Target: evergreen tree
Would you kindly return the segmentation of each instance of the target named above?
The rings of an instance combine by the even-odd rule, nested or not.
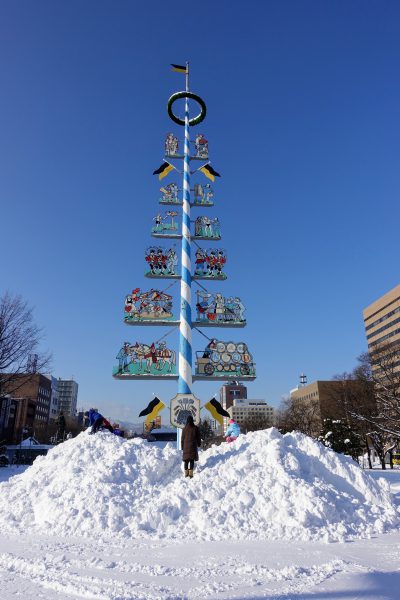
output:
[[[209,420],[207,419],[201,419],[200,422],[199,426],[201,439],[205,442],[213,437],[214,433]]]
[[[356,461],[362,453],[362,448],[359,437],[347,424],[340,420],[324,419],[322,429],[318,440],[326,446],[339,453],[349,455]]]

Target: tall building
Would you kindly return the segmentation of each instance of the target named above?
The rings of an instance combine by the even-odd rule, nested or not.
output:
[[[363,315],[369,354],[372,353],[379,345],[392,344],[400,344],[400,285],[397,286],[379,298],[363,310]]]
[[[223,408],[229,412],[229,408],[233,407],[234,400],[247,399],[247,390],[246,386],[236,381],[231,382],[223,384],[220,389],[220,402]],[[222,429],[224,434],[226,430],[228,425],[228,419],[224,417]]]
[[[63,412],[65,416],[66,415],[75,417],[77,410],[78,384],[73,379],[66,380],[59,378],[57,383],[58,385],[58,394],[59,412]]]
[[[21,404],[21,409],[16,411],[17,418],[16,427],[24,427],[24,415],[29,413],[30,417],[34,416],[34,427],[41,431],[46,428],[49,418],[51,398],[51,380],[43,374],[22,374],[15,377],[14,379],[4,386],[6,394],[10,395],[13,400],[29,399],[32,404],[28,412],[23,407],[26,403]]]
[[[229,409],[232,406],[235,399],[247,399],[247,390],[246,386],[238,382],[234,381],[233,382],[222,385],[220,389],[220,402],[225,410]]]

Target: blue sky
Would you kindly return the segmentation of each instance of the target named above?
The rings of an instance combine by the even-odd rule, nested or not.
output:
[[[249,386],[249,396],[278,404],[282,395],[297,384],[302,371],[312,382],[352,368],[357,355],[366,348],[361,309],[398,284],[400,91],[400,7],[397,2],[347,1],[203,2],[197,5],[178,2],[26,1],[0,3],[0,63],[2,86],[0,101],[0,183],[2,238],[0,289],[20,294],[34,307],[35,320],[46,330],[45,348],[52,350],[54,375],[75,378],[80,386],[78,406],[97,405],[110,416],[133,420],[155,392],[166,402],[177,392],[172,382],[123,382],[112,380],[111,371],[121,342],[157,340],[166,330],[128,327],[122,323],[124,296],[134,288],[151,289],[145,277],[144,249],[151,243],[150,224],[158,209],[158,180],[151,172],[161,164],[165,135],[171,130],[182,139],[182,129],[171,123],[166,112],[167,97],[183,87],[183,76],[170,71],[169,64],[191,62],[191,88],[205,99],[209,113],[201,128],[208,139],[213,167],[223,175],[215,184],[215,206],[211,215],[220,217],[224,247],[228,254],[227,281],[211,288],[226,295],[240,295],[247,307],[247,329],[221,333],[221,338],[246,341],[257,362],[258,379]],[[196,383],[194,392],[204,401],[218,391],[218,383]],[[204,338],[194,332],[194,350],[204,348]],[[168,339],[177,350],[178,336],[173,334]]]

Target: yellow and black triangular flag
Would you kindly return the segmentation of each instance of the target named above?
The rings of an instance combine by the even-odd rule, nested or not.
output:
[[[216,421],[223,425],[223,417],[230,418],[230,415],[215,398],[214,398],[207,402],[204,406],[211,414]]]
[[[139,417],[146,416],[146,423],[149,423],[155,419],[160,411],[165,408],[165,404],[156,396],[148,405],[147,407],[140,412]]]
[[[202,172],[207,178],[214,182],[215,181],[215,177],[221,177],[221,175],[214,170],[211,166],[210,164],[205,164],[205,165],[199,168],[198,170]]]
[[[166,161],[164,161],[160,167],[152,173],[154,174],[152,175],[158,174],[159,178],[159,180],[161,180],[176,167]]]
[[[187,73],[187,66],[183,66],[174,64],[171,64],[172,68],[172,70],[176,72]]]

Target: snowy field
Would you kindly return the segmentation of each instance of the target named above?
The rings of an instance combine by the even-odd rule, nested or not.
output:
[[[348,458],[338,455],[300,434],[281,435],[272,429],[241,437],[234,445],[225,445],[202,452],[193,481],[182,478],[180,457],[171,443],[163,448],[138,440],[127,441],[107,433],[90,436],[85,433],[55,448],[28,468],[14,467],[0,469],[0,569],[0,600],[47,600],[86,598],[109,600],[257,599],[304,600],[398,600],[400,596],[400,471],[363,471]]]

